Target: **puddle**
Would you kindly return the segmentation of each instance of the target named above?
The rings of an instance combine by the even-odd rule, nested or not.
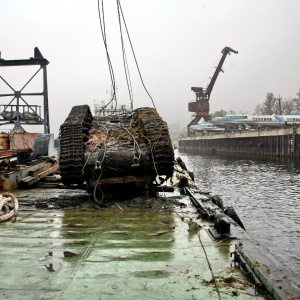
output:
[[[50,257],[55,258],[65,258],[79,256],[76,253],[68,251],[60,251],[56,250],[54,251],[50,251],[42,258],[38,260],[41,262],[43,261],[47,264],[43,265],[39,265],[40,268],[44,268],[45,269],[49,272],[56,272],[60,269],[62,268],[62,264],[58,262],[53,261],[55,262],[48,263],[47,261]],[[52,259],[49,260],[52,261]]]
[[[47,257],[49,256],[58,258],[69,257],[73,257],[78,255],[78,254],[68,251],[50,251],[52,252],[47,252],[49,253],[45,256]]]

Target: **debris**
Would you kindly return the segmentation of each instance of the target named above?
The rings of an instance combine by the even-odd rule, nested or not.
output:
[[[16,197],[11,193],[7,192],[0,194],[0,222],[3,222],[8,220],[12,218],[17,215],[18,209],[18,201]]]

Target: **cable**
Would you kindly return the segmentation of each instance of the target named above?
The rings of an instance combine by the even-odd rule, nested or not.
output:
[[[128,90],[130,99],[131,106],[131,110],[133,110],[133,98],[131,82],[130,77],[129,69],[126,56],[124,43],[122,29],[122,25],[120,15],[120,3],[121,2],[117,1],[118,11],[118,16],[120,32],[121,41],[122,47],[123,61],[125,73]]]
[[[208,256],[200,236],[201,232],[199,230],[198,235],[199,241],[201,245],[204,252],[205,256],[207,262],[212,275],[213,281],[214,279],[214,283],[218,296],[219,300],[221,300],[221,297],[220,292],[216,278],[213,271],[212,267],[208,258]]]
[[[103,125],[99,122],[97,121],[95,121],[96,123],[102,127],[103,127],[106,132],[106,136],[104,142],[103,141],[104,145],[104,153],[101,161],[100,162],[101,165],[103,161],[104,161],[107,150],[107,146],[106,143],[108,136],[108,129]]]
[[[100,185],[98,185],[102,176],[103,172],[103,168],[101,168],[101,171],[94,187],[93,196],[94,201],[99,205],[101,206],[103,204],[104,200],[104,194],[102,190],[99,186]],[[97,197],[97,192],[96,194],[97,188],[101,193],[101,199],[100,201]]]
[[[150,98],[152,102],[154,108],[156,111],[156,109],[153,98],[152,98],[147,89],[144,83],[139,67],[133,47],[131,40],[126,23],[123,12],[121,5],[119,0],[117,0],[118,6],[120,10],[124,24],[128,38],[134,58],[137,68],[142,84],[146,92]]]
[[[102,3],[102,15],[101,17],[100,0],[98,0],[98,14],[100,27],[102,35],[103,41],[105,48],[107,59],[111,80],[113,92],[111,99],[103,108],[103,110],[111,103],[114,101],[115,101],[115,105],[114,110],[112,113],[113,114],[116,109],[117,105],[116,89],[114,72],[109,54],[107,45],[107,41],[105,27],[104,7],[103,0],[101,1]]]
[[[84,174],[84,169],[86,166],[90,158],[90,157],[94,151],[98,148],[98,145],[96,145],[89,154],[87,159],[82,169],[82,174]]]
[[[102,164],[105,158],[107,150],[107,146],[106,143],[108,136],[108,129],[103,125],[97,121],[93,121],[102,127],[103,127],[106,132],[105,140],[103,141],[104,145],[104,148],[103,155],[101,160],[98,160],[100,169],[101,169],[100,173],[97,179],[96,183],[94,187],[93,196],[94,200],[98,205],[102,205],[104,200],[104,194],[102,190],[99,185],[99,183],[103,173],[103,168]],[[98,199],[96,193],[97,189],[100,191],[101,195],[101,200]],[[94,174],[96,174],[95,169],[95,165],[94,168]]]
[[[130,133],[128,129],[120,124],[118,125],[123,129],[132,137],[134,144],[134,159],[135,157],[135,146],[137,146],[139,154],[138,159],[139,161],[141,157],[141,150],[134,136]]]

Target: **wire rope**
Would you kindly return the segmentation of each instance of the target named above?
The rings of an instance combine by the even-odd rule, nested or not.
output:
[[[120,13],[120,3],[121,2],[117,1],[118,13],[119,26],[120,30],[120,35],[122,48],[123,60],[124,68],[126,79],[129,95],[131,106],[131,110],[133,110],[133,96],[131,82],[130,78],[130,74],[128,65],[125,51],[125,47],[124,42],[122,30],[122,25]]]
[[[211,265],[205,248],[200,235],[201,233],[199,230],[198,234],[198,238],[203,250],[207,262],[212,275],[213,281],[214,279],[214,283],[218,296],[219,300],[221,300],[220,290],[219,289],[217,281],[215,276]]]
[[[128,129],[120,124],[118,125],[123,129],[132,137],[134,144],[134,159],[135,157],[135,152],[136,154],[135,146],[137,146],[139,154],[138,159],[139,161],[141,157],[141,150],[134,136],[130,133]]]
[[[109,102],[102,108],[103,110],[110,104],[114,101],[115,101],[114,111],[111,113],[113,114],[117,107],[116,87],[116,85],[114,73],[110,57],[108,50],[106,34],[105,20],[104,9],[104,4],[103,0],[101,1],[102,5],[100,10],[100,0],[98,0],[98,13],[99,23],[101,31],[103,41],[105,48],[107,60],[111,81],[113,91],[112,96]]]
[[[97,204],[102,205],[104,201],[104,194],[101,188],[100,189],[99,183],[103,173],[103,168],[102,164],[105,158],[107,150],[107,146],[106,144],[108,136],[108,132],[109,133],[107,128],[99,122],[94,120],[95,124],[96,123],[103,128],[106,132],[105,138],[103,142],[104,146],[104,149],[103,154],[101,160],[96,161],[94,167],[94,174],[96,174],[96,163],[99,162],[98,166],[101,170],[96,182],[95,187],[94,185],[93,196],[94,200]],[[100,191],[101,195],[101,200],[98,199],[97,194],[97,189]]]
[[[136,57],[133,47],[132,43],[127,26],[123,12],[120,1],[118,0],[117,1],[118,5],[121,13],[124,24],[128,38],[131,48],[132,52],[136,65],[141,81],[144,88],[146,92],[150,98],[152,102],[152,104],[155,110],[156,110],[155,104],[153,99],[147,89],[144,83],[141,73]]]

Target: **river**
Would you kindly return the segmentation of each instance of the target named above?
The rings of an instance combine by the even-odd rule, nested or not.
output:
[[[183,152],[176,150],[175,155],[176,157],[180,156],[189,170],[193,171],[195,177],[195,181],[201,190],[219,194],[223,200],[225,206],[234,206],[247,231],[259,242],[263,245],[279,260],[300,277],[300,168],[300,164],[290,161],[265,161],[246,158],[234,158],[227,156],[221,156],[213,154],[207,155]]]

